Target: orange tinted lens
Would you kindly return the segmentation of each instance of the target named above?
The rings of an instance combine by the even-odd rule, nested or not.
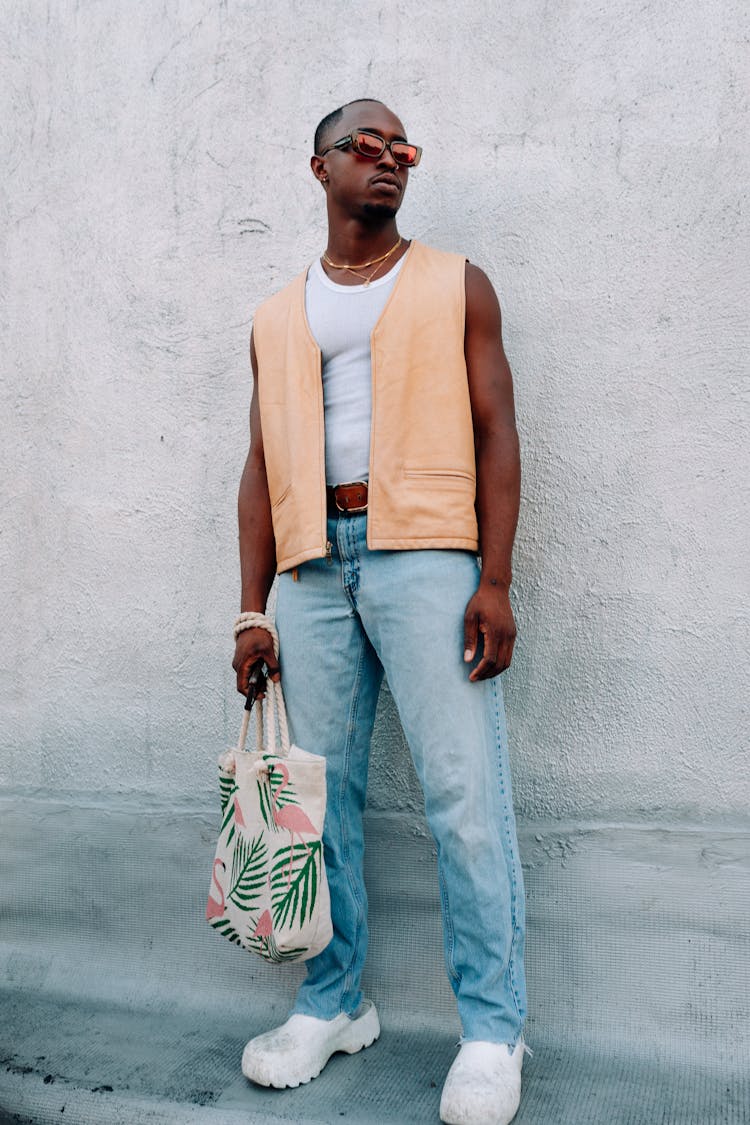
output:
[[[354,147],[357,152],[364,156],[372,158],[377,158],[383,153],[385,145],[383,139],[375,135],[364,132],[359,132],[354,135]]]
[[[394,142],[391,146],[391,151],[395,160],[402,165],[412,166],[416,163],[418,151],[416,146],[400,142]]]

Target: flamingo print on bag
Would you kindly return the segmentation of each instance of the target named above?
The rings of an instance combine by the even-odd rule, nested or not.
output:
[[[269,910],[265,910],[261,915],[255,928],[251,936],[253,938],[267,939],[271,936],[273,929],[272,917]]]
[[[271,788],[271,813],[274,825],[278,828],[286,828],[290,835],[292,852],[295,847],[295,836],[299,837],[299,843],[307,845],[302,836],[318,836],[318,830],[305,812],[300,809],[298,804],[285,804],[279,809],[279,798],[289,784],[289,772],[287,767],[278,762],[272,766],[272,771],[277,768],[281,776],[281,782],[275,794]],[[291,865],[289,871],[291,877]]]
[[[238,797],[234,796],[234,815],[235,823],[238,827],[246,829],[246,824],[240,808]]]
[[[260,941],[260,952],[269,960],[273,962],[280,962],[294,959],[305,950],[299,948],[289,951],[280,951],[274,937],[272,916],[269,910],[265,910],[261,915],[256,926],[250,937],[251,941],[256,940]]]
[[[218,857],[214,862],[212,872],[212,880],[218,889],[220,897],[220,902],[212,897],[210,891],[208,897],[206,911],[206,920],[210,921],[214,919],[223,917],[225,910],[225,901],[223,889],[216,875],[216,868],[218,864],[225,872],[226,866]]]

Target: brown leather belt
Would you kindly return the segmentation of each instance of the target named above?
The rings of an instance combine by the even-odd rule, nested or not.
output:
[[[357,481],[333,486],[326,486],[327,502],[327,511],[329,516],[335,517],[361,514],[367,511],[368,489],[367,482]]]

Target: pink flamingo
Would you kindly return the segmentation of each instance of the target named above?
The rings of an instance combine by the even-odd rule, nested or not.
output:
[[[277,802],[284,789],[288,787],[290,780],[287,768],[282,764],[277,762],[272,768],[281,772],[282,782],[275,791],[271,790],[271,808],[273,820],[277,827],[289,831],[291,840],[289,873],[287,882],[290,882],[293,863],[293,852],[295,835],[299,838],[301,843],[307,848],[309,855],[309,847],[303,838],[303,834],[318,835],[317,830],[302,809],[297,806],[289,804],[279,808]]]
[[[216,875],[216,866],[218,865],[224,870],[226,870],[226,866],[219,858],[215,859],[212,871],[212,880],[216,885],[218,889],[220,897],[220,902],[213,898],[209,892],[206,910],[206,920],[209,921],[223,916],[225,912],[225,901],[223,889]]]
[[[238,797],[235,795],[234,802],[234,806],[235,822],[239,827],[243,828],[247,827],[239,804]]]
[[[265,948],[266,955],[271,960],[276,961],[281,960],[273,934],[273,924],[271,914],[269,910],[265,910],[261,915],[254,931],[251,936],[251,940],[257,938],[261,939],[261,946]]]
[[[269,910],[265,910],[261,915],[256,926],[251,938],[267,938],[271,936],[273,928],[272,918]]]

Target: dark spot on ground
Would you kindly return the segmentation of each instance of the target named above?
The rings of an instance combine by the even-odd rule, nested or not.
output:
[[[30,1066],[16,1065],[11,1062],[6,1060],[6,1070],[16,1074],[28,1074],[34,1072],[34,1068]]]
[[[192,1104],[203,1105],[207,1105],[216,1099],[216,1093],[212,1090],[201,1090],[191,1094],[188,1099]]]

